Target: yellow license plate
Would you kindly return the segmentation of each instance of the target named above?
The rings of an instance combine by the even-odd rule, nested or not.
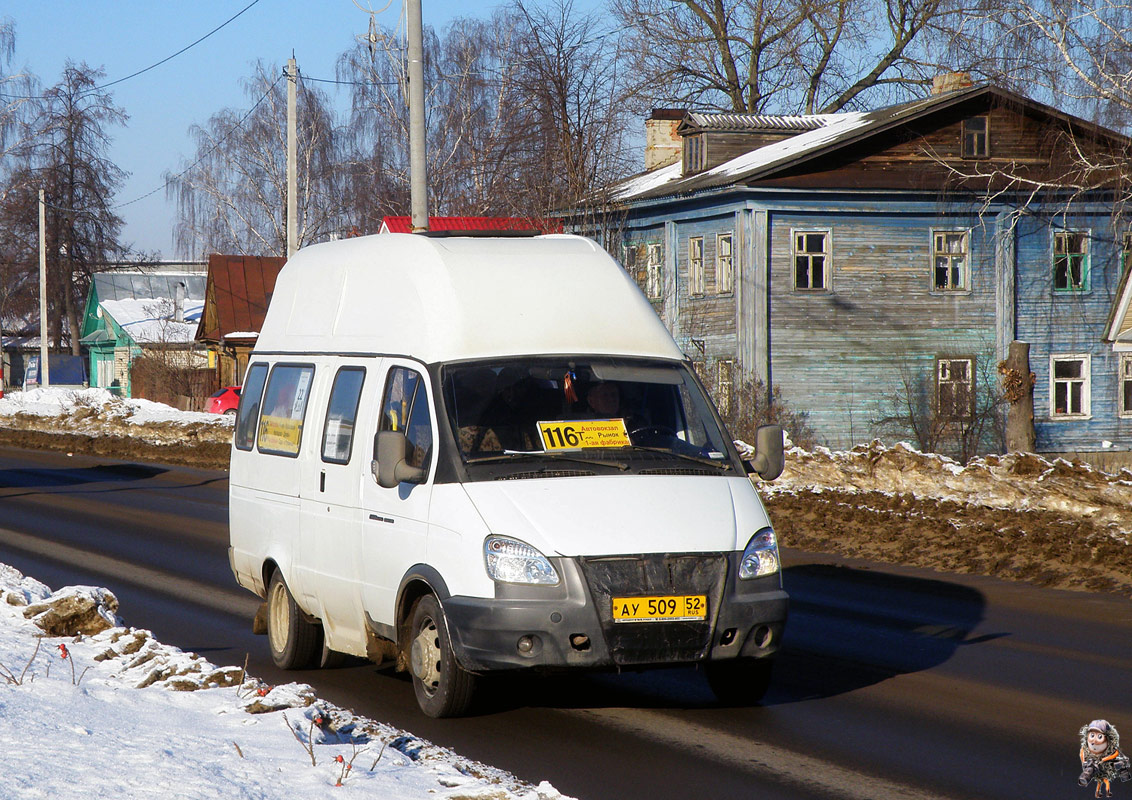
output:
[[[707,599],[705,595],[681,595],[675,596],[618,597],[612,598],[612,615],[615,623],[626,622],[692,621],[706,619],[707,609]]]

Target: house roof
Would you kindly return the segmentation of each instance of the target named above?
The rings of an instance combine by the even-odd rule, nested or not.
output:
[[[174,298],[177,284],[184,286],[184,297],[202,302],[205,296],[206,278],[204,272],[148,272],[125,271],[121,272],[98,272],[91,278],[98,302],[110,300],[152,300],[158,298]]]
[[[799,131],[811,130],[825,126],[837,118],[838,114],[792,115],[778,115],[689,112],[678,127],[678,133],[690,132],[696,130],[729,131]]]
[[[1114,303],[1110,310],[1103,337],[1103,341],[1108,343],[1125,345],[1132,344],[1132,282],[1130,278],[1132,270],[1125,269],[1117,289]]]
[[[1122,135],[998,87],[979,85],[866,112],[846,112],[834,114],[812,115],[806,125],[811,126],[794,136],[755,148],[715,167],[689,176],[684,176],[679,163],[633,177],[613,188],[612,195],[616,201],[635,201],[691,193],[771,178],[850,145],[969,101],[997,99],[1045,117],[1055,119],[1075,129],[1127,146],[1131,141]],[[752,129],[759,115],[698,115],[704,117],[718,116],[740,118],[749,117]],[[682,126],[695,119],[696,115],[689,115]],[[726,123],[704,119],[712,125]]]
[[[262,326],[277,277],[285,262],[286,258],[212,254],[209,259],[208,282],[206,293],[205,309],[196,332],[196,339],[203,341],[218,342],[226,338],[253,338]]]
[[[564,232],[562,220],[554,218],[543,219],[515,217],[459,216],[429,216],[429,231],[529,231],[543,234]],[[385,216],[379,233],[412,233],[410,216]]]
[[[186,299],[183,309],[183,321],[176,321],[173,317],[173,301],[168,298],[128,298],[119,300],[107,300],[99,303],[103,313],[109,315],[138,345],[153,344],[185,344],[193,341],[203,307],[203,299]],[[94,343],[89,335],[82,340],[86,344]]]

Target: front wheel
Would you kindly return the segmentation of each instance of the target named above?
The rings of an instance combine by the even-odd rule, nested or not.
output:
[[[267,595],[267,633],[273,661],[277,667],[288,670],[313,668],[318,665],[321,655],[321,632],[318,624],[308,621],[299,609],[286,585],[280,572],[276,570],[270,580]]]
[[[737,658],[728,660],[707,662],[704,666],[708,684],[721,703],[730,706],[744,706],[757,704],[766,693],[770,685],[773,663],[771,658]]]
[[[415,695],[421,710],[430,717],[437,718],[462,716],[470,707],[476,684],[476,676],[461,667],[457,662],[453,651],[445,617],[437,599],[431,595],[425,595],[417,600],[413,607],[410,618],[410,667]]]

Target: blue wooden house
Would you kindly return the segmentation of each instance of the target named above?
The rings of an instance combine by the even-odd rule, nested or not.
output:
[[[699,369],[725,416],[758,381],[778,388],[791,408],[806,411],[819,442],[840,449],[881,436],[960,455],[1001,450],[1005,414],[997,368],[1012,340],[1029,342],[1038,451],[1104,459],[1132,450],[1132,363],[1106,340],[1121,279],[1128,235],[1113,213],[1112,195],[1101,188],[1080,190],[1083,158],[1099,165],[1127,153],[1129,138],[1008,91],[967,82],[916,101],[868,112],[789,116],[655,112],[648,122],[646,172],[611,188],[604,225],[620,232],[620,257]]]

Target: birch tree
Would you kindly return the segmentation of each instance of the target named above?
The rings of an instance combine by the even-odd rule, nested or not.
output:
[[[286,79],[279,68],[259,64],[244,86],[250,107],[243,109],[224,108],[206,122],[189,129],[197,151],[177,175],[166,175],[168,197],[177,203],[179,219],[175,227],[175,247],[183,257],[200,258],[212,252],[277,256],[286,255]],[[297,93],[298,177],[298,246],[321,240],[342,228],[344,202],[338,152],[340,136],[327,96],[300,79]]]

